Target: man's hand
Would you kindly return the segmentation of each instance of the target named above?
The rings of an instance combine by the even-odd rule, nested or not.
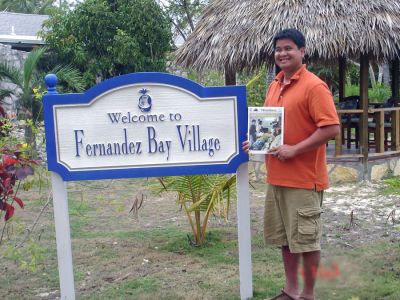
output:
[[[339,134],[340,130],[339,125],[329,125],[322,127],[318,128],[313,134],[304,140],[295,145],[286,145],[286,144],[270,149],[269,154],[273,155],[282,161],[292,158],[300,154],[314,149],[321,145],[326,143],[332,138]]]
[[[248,139],[246,142],[245,140],[242,144],[242,150],[247,153],[249,152],[249,147],[250,147]]]
[[[272,148],[267,153],[276,157],[280,160],[282,161],[293,158],[294,157],[298,154],[296,146],[293,146],[284,144],[280,146]]]

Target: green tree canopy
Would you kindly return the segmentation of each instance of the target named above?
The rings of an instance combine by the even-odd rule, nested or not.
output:
[[[21,13],[36,14],[45,14],[49,12],[49,10],[52,6],[52,4],[56,1],[54,0],[0,0],[0,10],[3,11],[8,11]]]
[[[79,4],[71,11],[61,10],[57,12],[46,21],[46,31],[42,33],[47,44],[57,57],[57,60],[74,65],[84,74],[86,85],[90,86],[96,82],[115,76],[132,72],[145,71],[165,71],[166,63],[165,55],[171,48],[171,31],[169,23],[158,4],[153,0],[138,0],[134,1],[118,0],[88,0]]]
[[[163,7],[172,26],[175,38],[179,36],[184,40],[186,40],[189,34],[194,31],[195,25],[202,11],[209,1],[210,0],[158,0]]]

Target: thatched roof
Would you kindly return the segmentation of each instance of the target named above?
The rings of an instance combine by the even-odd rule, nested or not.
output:
[[[375,58],[389,60],[400,56],[400,0],[265,0],[213,0],[206,8],[195,29],[184,44],[176,52],[176,62],[183,67],[190,68],[200,71],[208,69],[222,70],[226,67],[239,71],[245,69],[253,69],[265,63],[272,63],[273,48],[272,39],[276,32],[285,28],[297,28],[305,34],[306,40],[306,53],[310,56],[330,60],[344,55],[352,57],[361,53],[369,53]]]

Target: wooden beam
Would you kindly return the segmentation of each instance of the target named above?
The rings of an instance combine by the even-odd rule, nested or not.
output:
[[[375,143],[376,153],[383,153],[385,149],[384,148],[385,139],[384,132],[384,111],[374,112],[374,118],[376,127],[375,128],[375,137],[374,135]]]
[[[227,86],[232,85],[236,85],[236,74],[235,70],[232,69],[226,66],[225,69],[225,85]]]
[[[395,99],[395,106],[399,106],[400,100],[400,73],[399,71],[400,67],[400,63],[399,59],[396,59],[392,61],[391,78],[391,82],[392,98]]]
[[[342,142],[343,138],[342,133],[343,135],[343,130],[340,130],[340,132],[335,138],[335,156],[339,156],[342,155]],[[341,114],[338,115],[339,119],[339,124],[341,129],[342,129]]]
[[[363,111],[360,120],[361,125],[360,136],[360,144],[361,152],[363,156],[364,176],[366,177],[368,173],[368,91],[369,77],[368,79],[369,71],[369,55],[364,53],[360,55],[360,107]]]
[[[339,58],[339,99],[340,103],[345,97],[345,84],[346,66],[346,58],[342,56],[340,57]]]
[[[391,150],[396,151],[400,150],[400,111],[398,110],[396,110],[391,112]]]

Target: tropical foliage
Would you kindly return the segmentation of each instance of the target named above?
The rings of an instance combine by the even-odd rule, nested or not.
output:
[[[18,88],[6,88],[0,89],[0,94],[4,97],[14,95],[18,100],[19,119],[28,119],[33,118],[35,121],[39,119],[41,111],[41,99],[35,96],[34,89],[43,86],[43,73],[38,71],[39,62],[46,52],[46,48],[38,48],[29,53],[21,69],[17,68],[6,62],[0,62],[0,80],[14,84]],[[80,73],[75,69],[70,66],[57,66],[49,72],[57,74],[66,89],[70,91],[82,91],[83,89],[82,79]]]
[[[8,137],[11,131],[12,127],[10,120],[7,115],[4,109],[0,106],[0,140],[6,137]],[[0,142],[0,146],[1,148],[1,144]]]
[[[384,84],[376,84],[376,85],[368,89],[368,98],[370,102],[378,102],[382,103],[389,99],[390,98],[392,93],[390,87]],[[346,97],[349,96],[355,96],[360,94],[360,89],[359,85],[346,85],[345,90]]]
[[[166,65],[165,55],[171,48],[171,32],[169,23],[159,5],[153,0],[126,1],[122,0],[109,1],[103,0],[88,0],[76,5],[74,10],[70,11],[63,9],[59,10],[45,22],[46,31],[41,34],[58,61],[64,61],[78,68],[83,74],[86,86],[89,87],[98,82],[108,78],[128,73],[142,71],[165,71]]]
[[[235,192],[236,175],[228,176],[219,174],[217,175],[206,175],[180,176],[159,178],[164,190],[169,191],[173,191],[178,193],[177,202],[183,209],[187,217],[193,233],[194,241],[191,242],[195,245],[200,245],[204,244],[205,240],[208,221],[211,214],[217,217],[227,219],[231,203],[232,198]]]
[[[197,21],[206,4],[210,1],[206,0],[167,0],[165,1],[159,1],[163,8],[166,13],[168,19],[171,23],[173,29],[174,37],[176,38],[180,37],[184,40],[186,40],[189,34],[194,31],[196,21]]]
[[[320,64],[310,64],[309,66],[309,70],[311,71],[323,80],[328,86],[334,95],[337,90],[338,90],[339,76],[339,71],[337,66],[335,64],[335,67],[318,63]]]
[[[55,0],[0,0],[0,10],[3,11],[8,11],[21,13],[36,14],[46,14],[51,7]]]
[[[18,204],[22,208],[24,207],[24,203],[17,195],[19,185],[18,182],[33,174],[32,164],[37,162],[30,160],[23,155],[23,145],[19,145],[12,149],[5,147],[0,149],[0,217],[3,210],[5,213],[4,217],[5,221],[9,220],[14,214],[14,203]],[[1,244],[2,235],[0,239]]]
[[[263,106],[264,104],[267,87],[267,69],[264,65],[257,73],[251,77],[249,75],[245,76],[241,76],[246,83],[247,102],[248,106]]]

